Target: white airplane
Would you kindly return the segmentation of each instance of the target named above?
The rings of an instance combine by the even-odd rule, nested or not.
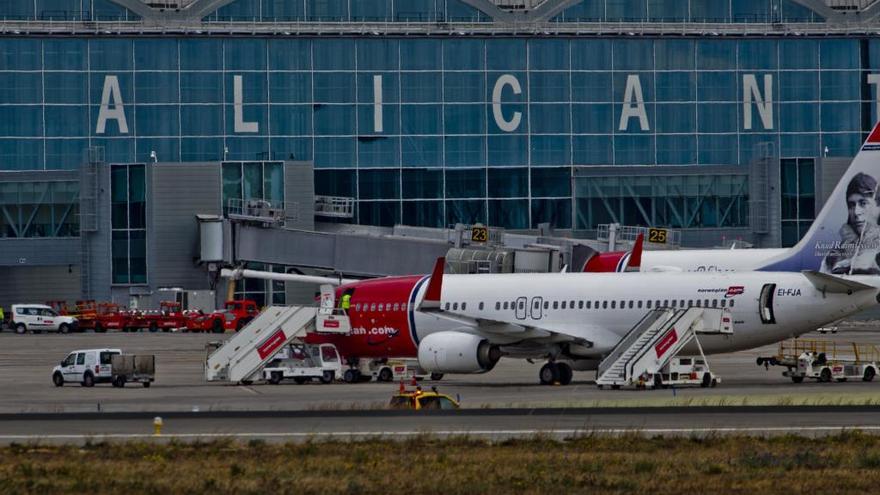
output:
[[[338,343],[347,362],[355,363],[359,358],[396,357],[418,357],[423,368],[436,373],[476,373],[490,371],[502,356],[549,360],[542,371],[548,370],[564,384],[571,380],[571,370],[595,370],[600,362],[651,309],[701,307],[729,309],[733,322],[734,335],[711,335],[700,338],[704,351],[709,354],[754,348],[806,333],[818,327],[877,305],[880,298],[880,269],[872,271],[880,246],[880,227],[860,211],[879,210],[874,199],[877,183],[873,178],[880,175],[880,125],[872,133],[806,237],[792,249],[773,251],[751,263],[741,262],[736,271],[628,273],[575,273],[444,275],[442,257],[430,276],[401,276],[349,282],[336,288],[336,301],[347,295],[352,333],[346,336],[312,334],[311,341]],[[296,275],[268,274],[264,278],[299,280]],[[716,263],[733,251],[710,251]],[[434,355],[430,360],[418,352],[428,347]],[[312,277],[300,281],[333,282]],[[693,252],[682,252],[680,256],[694,256]]]

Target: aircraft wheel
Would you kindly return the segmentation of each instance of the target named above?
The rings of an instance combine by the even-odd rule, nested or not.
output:
[[[559,383],[562,385],[566,385],[570,384],[573,378],[573,371],[570,365],[561,361],[560,363],[556,363],[557,368],[559,377]]]
[[[559,381],[559,370],[556,363],[547,363],[543,365],[539,372],[540,383],[545,385],[549,385]]]

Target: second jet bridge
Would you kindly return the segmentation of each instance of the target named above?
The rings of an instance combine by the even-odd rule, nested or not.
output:
[[[596,384],[600,386],[610,386],[615,387],[637,385],[641,376],[656,374],[689,343],[696,342],[701,355],[703,354],[697,334],[732,334],[731,316],[728,309],[695,307],[687,309],[659,308],[649,311],[642,320],[631,329],[609,355],[599,365]]]

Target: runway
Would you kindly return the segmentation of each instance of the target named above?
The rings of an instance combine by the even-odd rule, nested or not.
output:
[[[0,416],[0,443],[23,442],[77,442],[111,440],[154,439],[204,440],[220,438],[261,439],[277,441],[302,441],[326,439],[407,438],[423,435],[440,437],[465,436],[496,440],[541,435],[562,439],[576,436],[632,434],[674,436],[703,436],[731,434],[820,436],[855,430],[873,434],[880,434],[880,407],[762,407],[606,408],[548,409],[489,409],[425,412],[393,411],[229,411],[210,413],[160,413],[163,422],[162,435],[156,436],[153,431],[154,414],[135,413],[24,414]]]

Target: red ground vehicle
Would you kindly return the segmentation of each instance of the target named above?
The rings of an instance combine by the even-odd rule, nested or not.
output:
[[[142,328],[149,329],[150,332],[157,332],[161,330],[164,332],[187,327],[187,320],[181,310],[181,304],[173,301],[161,301],[159,310],[152,310],[136,311],[132,313],[131,320],[126,327],[131,330],[136,330]]]
[[[198,315],[188,318],[186,325],[187,330],[193,332],[205,332],[222,333],[228,330],[238,331],[253,319],[259,312],[259,308],[256,302],[252,300],[232,300],[226,302],[224,309],[207,314]]]
[[[98,333],[102,333],[110,329],[120,330],[126,328],[130,320],[130,316],[115,303],[103,302],[97,302],[93,300],[81,300],[71,307],[64,301],[48,301],[47,304],[63,315],[75,316],[79,322],[78,330],[83,331],[90,329]]]

